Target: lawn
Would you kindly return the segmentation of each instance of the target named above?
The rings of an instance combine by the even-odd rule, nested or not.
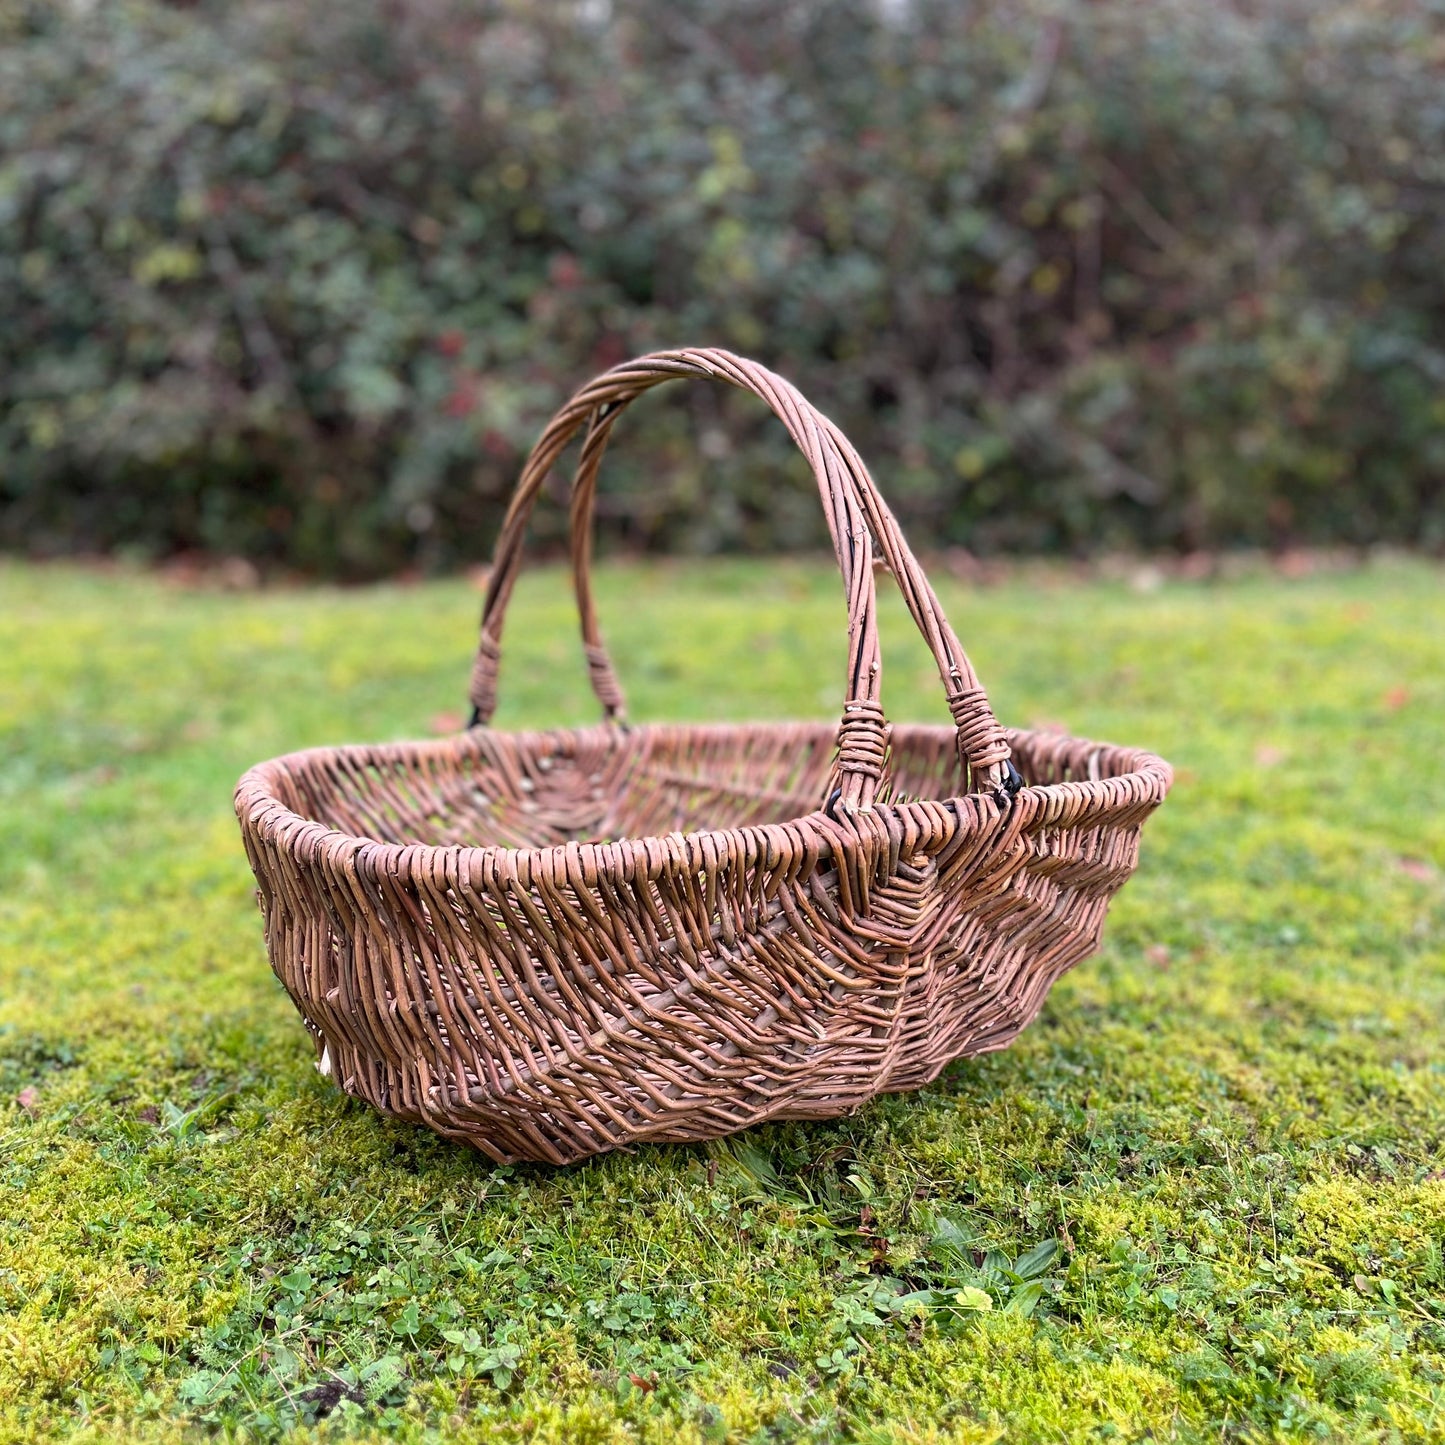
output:
[[[212,1430],[263,1440],[289,1431],[415,1441],[1429,1440],[1445,1431],[1445,572],[1398,561],[1342,574],[1131,585],[1032,569],[989,589],[939,588],[1004,718],[1152,748],[1176,764],[1176,790],[1145,830],[1142,869],[1114,905],[1102,952],[1065,980],[1017,1046],[830,1124],[767,1126],[722,1147],[651,1147],[566,1170],[505,1166],[369,1112],[318,1077],[304,1028],[270,973],[229,797],[250,762],[307,744],[414,736],[458,725],[479,596],[468,583],[227,593],[135,572],[0,566],[0,1439],[182,1439]],[[836,716],[843,657],[842,599],[827,567],[736,562],[602,569],[599,604],[637,718]],[[502,726],[591,719],[563,573],[543,568],[519,588],[502,676]],[[884,615],[885,696],[896,718],[946,719],[929,659],[897,605]]]

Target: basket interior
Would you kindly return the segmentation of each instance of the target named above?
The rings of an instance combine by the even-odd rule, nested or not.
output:
[[[273,777],[278,799],[294,812],[355,836],[396,844],[533,847],[785,822],[815,811],[823,802],[836,744],[834,727],[822,723],[734,726],[651,725],[624,732],[606,728],[518,734],[483,730],[436,742],[318,750],[292,756]],[[968,784],[948,727],[902,726],[894,729],[889,767],[879,801],[948,798],[963,793]],[[1013,733],[1015,760],[1028,785],[1127,771],[1128,754],[1059,736]]]

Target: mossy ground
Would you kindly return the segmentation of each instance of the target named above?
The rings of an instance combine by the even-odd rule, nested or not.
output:
[[[249,762],[309,743],[418,735],[460,708],[478,597],[465,583],[234,595],[176,588],[153,576],[8,566],[0,581],[0,1436],[167,1440],[207,1432],[505,1441],[1442,1439],[1445,1419],[1445,575],[1421,564],[1321,577],[1168,585],[1147,594],[1040,572],[986,591],[942,590],[1004,717],[1155,748],[1178,767],[1176,791],[1146,830],[1142,870],[1116,902],[1102,953],[1059,985],[1040,1020],[1005,1054],[953,1066],[935,1086],[827,1125],[764,1127],[729,1148],[649,1148],[566,1171],[503,1167],[348,1101],[316,1075],[301,1024],[269,972],[229,793]],[[834,716],[843,664],[841,599],[826,567],[732,563],[604,570],[603,615],[637,717]],[[504,724],[590,719],[563,574],[548,569],[520,589],[503,669]],[[944,719],[930,665],[897,606],[885,614],[885,693],[895,717]],[[1032,1317],[1014,1309],[1001,1262],[1057,1240]],[[898,1291],[947,1281],[951,1260],[983,1290],[966,1310],[898,1305]]]

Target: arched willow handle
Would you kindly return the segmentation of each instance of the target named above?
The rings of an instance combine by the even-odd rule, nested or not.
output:
[[[489,721],[495,707],[501,628],[521,562],[526,523],[548,473],[575,434],[587,427],[573,492],[571,553],[585,650],[593,687],[609,719],[625,715],[625,699],[600,634],[591,587],[591,523],[598,468],[617,416],[640,394],[671,378],[703,378],[725,382],[760,396],[782,421],[814,472],[844,584],[848,613],[849,650],[843,715],[839,731],[838,787],[843,808],[862,808],[872,803],[887,755],[887,725],[880,703],[881,676],[873,567],[873,540],[898,581],[907,606],[935,657],[958,734],[959,749],[975,788],[995,789],[1013,778],[1008,745],[976,676],[933,591],[860,457],[841,432],[789,383],[758,364],[717,349],[690,349],[649,355],[616,366],[579,390],[546,427],[525,465],[496,544],[470,689],[474,725]]]

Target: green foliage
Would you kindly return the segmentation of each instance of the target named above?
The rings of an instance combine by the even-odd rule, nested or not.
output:
[[[567,1442],[873,1442],[1437,1439],[1445,1416],[1445,780],[1438,763],[1445,680],[1445,579],[1414,564],[1332,577],[1165,584],[1148,593],[1036,571],[992,590],[940,589],[1005,717],[1154,747],[1178,765],[1177,789],[1147,830],[1141,871],[1115,903],[1103,953],[1061,983],[1040,1018],[1008,1052],[953,1066],[936,1085],[825,1124],[781,1123],[703,1148],[649,1147],[568,1170],[498,1166],[426,1132],[382,1120],[317,1076],[303,1027],[269,972],[229,791],[245,765],[293,747],[456,727],[478,598],[460,583],[344,591],[183,592],[148,575],[0,566],[0,1435],[7,1439],[344,1439]],[[842,607],[824,568],[736,563],[601,570],[598,601],[637,717],[835,716]],[[501,677],[508,726],[591,718],[564,576],[523,578]],[[936,674],[895,598],[883,597],[885,693],[894,716],[943,719]]]
[[[477,557],[528,444],[566,389],[623,355],[661,345],[714,343],[761,355],[801,382],[853,435],[918,533],[979,550],[1315,540],[1445,542],[1444,125],[1440,0],[1268,0],[1260,5],[1004,0],[702,0],[547,6],[485,0],[70,5],[0,0],[0,542],[33,550],[205,548],[342,576]],[[749,403],[700,389],[646,403],[605,471],[604,524],[626,546],[790,546],[822,535],[807,498],[775,492],[782,440]]]

